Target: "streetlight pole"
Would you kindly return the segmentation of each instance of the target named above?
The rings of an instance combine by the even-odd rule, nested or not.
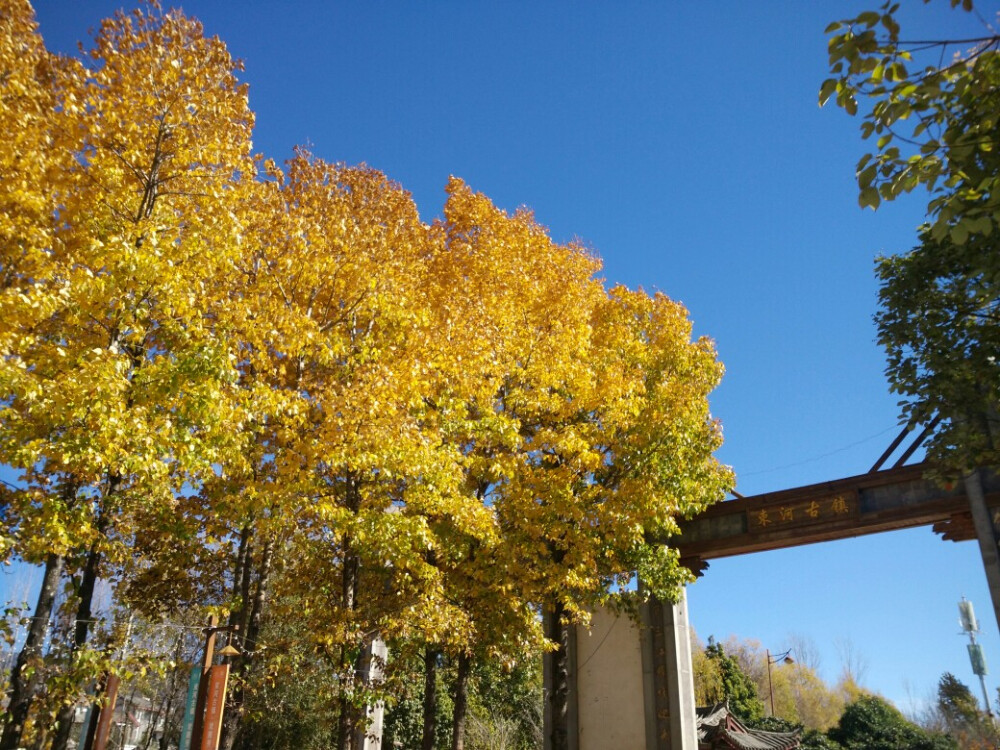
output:
[[[769,650],[766,650],[768,681],[771,716],[775,716],[774,700],[771,670],[771,665],[780,662],[787,664],[795,663],[790,656],[791,648],[782,653],[772,656]]]

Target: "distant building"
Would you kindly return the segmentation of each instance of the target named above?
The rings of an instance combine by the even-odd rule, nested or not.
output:
[[[731,713],[726,702],[709,707],[697,708],[698,750],[790,750],[800,747],[800,732],[772,732],[748,728]]]

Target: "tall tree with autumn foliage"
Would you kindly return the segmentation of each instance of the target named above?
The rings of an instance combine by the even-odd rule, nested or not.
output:
[[[4,406],[0,414],[0,460],[21,470],[25,489],[14,492],[8,518],[13,525],[18,552],[33,560],[50,553],[63,556],[74,575],[77,612],[71,650],[75,657],[86,644],[92,620],[92,596],[98,575],[119,575],[134,564],[132,539],[158,533],[157,527],[132,525],[137,511],[144,511],[146,523],[173,508],[184,486],[209,473],[228,448],[230,401],[220,395],[234,375],[225,343],[218,340],[205,306],[238,243],[239,228],[226,204],[227,192],[239,174],[253,170],[249,157],[251,120],[245,89],[235,82],[236,67],[220,41],[204,37],[200,24],[176,12],[162,13],[155,7],[104,21],[86,62],[69,66],[56,82],[65,137],[59,145],[73,160],[54,185],[59,203],[45,251],[46,266],[30,278],[32,286],[6,309],[5,359]],[[60,716],[56,748],[65,746],[72,714],[71,699]]]
[[[402,639],[411,634],[463,628],[464,613],[443,596],[440,571],[430,561],[448,554],[440,530],[452,523],[477,536],[493,528],[490,513],[458,492],[457,451],[442,439],[439,420],[429,417],[426,399],[436,375],[428,359],[429,311],[427,275],[435,247],[408,194],[376,170],[327,163],[300,150],[283,173],[269,166],[273,180],[263,187],[256,220],[240,270],[245,287],[237,293],[248,311],[239,365],[256,431],[254,454],[225,467],[226,482],[240,489],[230,504],[245,514],[239,544],[273,545],[267,536],[283,528],[294,558],[284,558],[285,591],[296,600],[320,653],[328,658],[339,692],[338,747],[352,746],[369,686],[362,677],[364,652],[374,637]],[[241,555],[236,570],[243,575],[248,569]],[[237,730],[234,724],[223,741],[232,742]],[[238,596],[241,609],[249,605],[244,594]]]
[[[503,543],[494,549],[467,551],[468,562],[482,555],[496,575],[495,586],[508,586],[507,600],[548,604],[554,612],[549,640],[559,645],[570,622],[585,617],[585,608],[602,601],[612,584],[625,584],[638,571],[654,594],[670,597],[686,575],[660,541],[676,530],[674,516],[695,512],[723,495],[731,477],[710,455],[720,440],[717,424],[709,417],[706,396],[722,374],[709,341],[690,342],[690,324],[682,307],[665,298],[617,288],[607,293],[596,277],[600,262],[579,247],[557,245],[526,210],[508,216],[457,180],[451,181],[443,226],[447,249],[444,277],[459,294],[440,309],[440,328],[461,353],[460,368],[449,380],[451,404],[458,417],[457,438],[463,449],[466,492],[476,495],[494,511]],[[489,578],[478,580],[482,596],[489,596]],[[557,682],[554,696],[565,698],[566,686]]]
[[[611,290],[593,313],[592,336],[582,351],[588,358],[589,380],[578,381],[583,388],[560,392],[568,412],[544,417],[530,466],[518,481],[528,483],[502,511],[516,538],[539,533],[520,525],[525,513],[539,518],[540,540],[525,539],[520,545],[522,557],[529,554],[538,598],[550,608],[548,637],[564,644],[569,623],[585,618],[585,609],[608,600],[611,590],[624,591],[635,574],[643,581],[645,594],[664,600],[673,599],[690,574],[678,562],[676,552],[663,544],[676,529],[676,518],[695,513],[724,496],[732,481],[731,470],[718,464],[711,452],[722,442],[719,427],[709,414],[707,396],[722,374],[710,340],[691,341],[691,325],[683,307],[662,295],[652,296],[618,287]],[[567,678],[564,647],[555,652],[552,741],[554,747],[565,747]]]
[[[24,379],[24,363],[8,355],[25,345],[23,338],[59,304],[63,285],[53,268],[51,251],[56,224],[55,213],[61,191],[54,183],[70,166],[71,150],[64,145],[66,125],[58,111],[59,98],[54,83],[59,63],[46,52],[29,3],[19,0],[6,0],[0,4],[0,128],[6,135],[0,144],[0,270],[0,360],[0,394],[8,394],[13,384]],[[45,564],[40,594],[23,644],[11,672],[0,747],[13,749],[20,741],[36,685],[43,672],[39,669],[42,647],[63,570],[66,545],[59,537],[46,545],[20,544],[17,521],[4,511],[0,543],[0,553],[5,559],[13,553],[27,562]],[[3,505],[5,509],[24,499],[19,489],[3,487]],[[73,487],[56,483],[55,494],[67,499],[76,492]],[[59,514],[57,499],[48,510],[37,509],[52,516]]]
[[[444,245],[434,264],[434,369],[443,375],[429,402],[449,441],[460,452],[461,490],[470,507],[488,511],[489,526],[459,524],[441,529],[448,537],[447,553],[434,561],[444,572],[448,594],[461,602],[469,620],[467,632],[452,630],[447,641],[428,643],[429,656],[437,650],[449,651],[458,665],[451,745],[458,750],[463,744],[468,680],[475,658],[510,660],[512,652],[537,651],[543,642],[524,577],[526,570],[508,547],[515,542],[504,535],[498,505],[517,474],[522,454],[531,450],[521,418],[520,405],[545,396],[548,374],[557,378],[586,324],[589,308],[600,295],[600,285],[592,278],[599,264],[580,249],[556,245],[526,210],[509,215],[454,177],[449,183],[443,219],[435,224],[436,238]],[[427,685],[432,686],[434,658],[427,658]],[[432,700],[425,703],[425,722],[435,715]],[[425,732],[425,746],[433,733]]]

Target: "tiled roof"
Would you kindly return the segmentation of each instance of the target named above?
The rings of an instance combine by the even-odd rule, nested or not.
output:
[[[697,719],[699,743],[708,744],[712,747],[724,747],[736,750],[789,750],[799,747],[800,739],[798,732],[772,732],[748,728],[732,715],[724,702],[711,707],[697,709]]]

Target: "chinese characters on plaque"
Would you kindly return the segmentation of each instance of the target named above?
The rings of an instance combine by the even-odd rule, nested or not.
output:
[[[835,495],[785,504],[769,504],[765,507],[747,510],[748,530],[752,532],[764,532],[812,524],[818,522],[831,521],[855,516],[857,511],[857,496],[853,493],[843,493]]]

